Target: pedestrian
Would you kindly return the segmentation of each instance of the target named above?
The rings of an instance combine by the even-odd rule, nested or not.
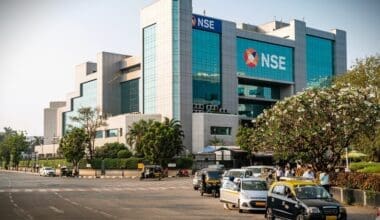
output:
[[[315,176],[313,170],[312,172],[311,166],[308,166],[307,170],[303,173],[303,177],[309,179],[315,179]]]
[[[329,192],[330,192],[330,185],[329,178],[329,174],[325,173],[327,172],[322,171],[319,176],[320,184],[321,185]]]
[[[281,178],[284,174],[282,169],[279,165],[276,170],[276,180],[279,181],[280,181],[280,176]]]
[[[287,166],[286,165],[285,170],[284,176],[286,177],[290,177],[291,175],[289,166]]]

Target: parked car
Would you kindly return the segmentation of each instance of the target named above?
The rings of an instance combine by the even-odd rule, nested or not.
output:
[[[282,218],[287,219],[298,219],[333,220],[346,220],[347,216],[345,208],[337,201],[333,199],[329,192],[322,187],[310,181],[294,180],[284,181],[274,182],[271,186],[268,192],[266,212],[265,216],[268,219]]]
[[[245,210],[259,211],[257,210],[265,211],[267,198],[268,188],[266,180],[259,178],[244,178],[236,183],[232,181],[224,181],[222,188],[220,190],[220,201],[227,204],[227,208],[229,204],[239,209],[239,213]]]
[[[233,177],[235,181],[239,181],[241,178],[245,178],[252,177],[252,171],[245,169],[231,169],[227,171],[223,174],[223,181],[228,180],[232,177]]]
[[[51,167],[42,167],[39,172],[40,176],[55,176],[56,174],[55,169],[54,169]]]
[[[252,176],[255,177],[259,177],[266,178],[269,174],[274,172],[275,168],[273,166],[261,165],[257,165],[253,166],[243,167],[246,169],[252,171]]]

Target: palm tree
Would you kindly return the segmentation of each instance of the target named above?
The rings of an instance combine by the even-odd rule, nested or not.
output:
[[[184,133],[182,129],[182,127],[179,120],[173,119],[168,120],[170,119],[166,117],[165,118],[163,124],[171,129],[173,135],[172,136],[173,140],[172,140],[176,147],[176,154],[179,155],[180,153],[184,148],[182,141],[184,137]]]
[[[140,121],[136,122],[133,123],[132,126],[129,126],[129,130],[126,135],[126,142],[135,153],[143,155],[143,150],[141,144],[140,145],[142,136],[146,133],[147,129],[153,124],[153,120],[151,119],[150,119],[147,121],[146,121],[142,119]]]

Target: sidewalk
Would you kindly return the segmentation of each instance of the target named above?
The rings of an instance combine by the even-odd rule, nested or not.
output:
[[[360,206],[355,206],[345,205],[345,207],[347,211],[348,216],[348,220],[375,220],[376,218],[377,208],[366,207]]]

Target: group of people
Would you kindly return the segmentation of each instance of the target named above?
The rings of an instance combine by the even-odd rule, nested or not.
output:
[[[281,177],[295,177],[297,172],[302,177],[306,179],[315,180],[316,180],[316,176],[315,173],[310,165],[305,167],[303,167],[299,164],[297,164],[297,167],[291,167],[289,163],[284,168],[280,166],[277,166],[274,172],[275,173],[269,173],[267,180],[268,184],[270,184],[275,180],[279,181]],[[329,176],[326,172],[320,172],[319,175],[318,180],[321,186],[322,186],[328,191],[330,191],[330,187]]]

